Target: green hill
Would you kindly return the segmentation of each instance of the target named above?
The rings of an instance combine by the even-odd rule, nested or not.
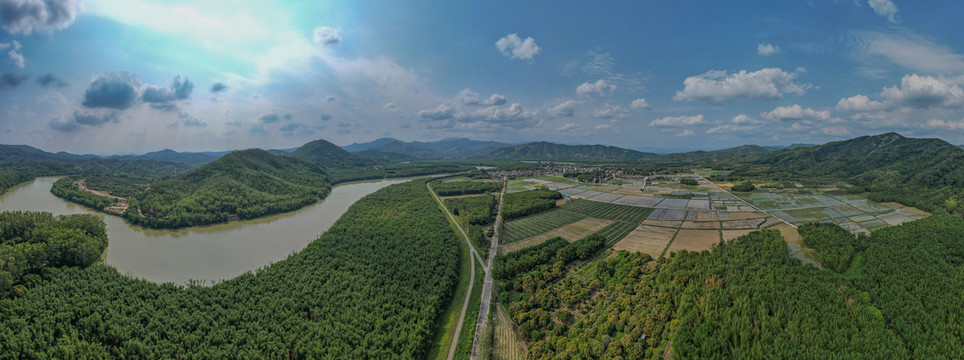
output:
[[[375,165],[378,163],[371,159],[365,158],[352,154],[338,146],[322,139],[319,139],[305,144],[294,151],[290,156],[314,163],[325,168],[344,168],[363,167]]]
[[[649,161],[664,163],[683,162],[712,163],[729,161],[735,159],[740,159],[750,156],[769,153],[771,150],[761,146],[755,145],[744,145],[737,147],[714,151],[696,151],[681,153],[676,153],[657,156],[646,159]]]
[[[155,228],[173,228],[224,222],[232,218],[248,219],[297,209],[314,202],[328,194],[330,187],[327,176],[321,168],[301,160],[272,155],[261,149],[234,151],[219,159],[176,177],[155,183],[146,191],[133,200],[124,217],[135,223]]]
[[[921,139],[907,138],[895,133],[888,133],[872,136],[867,136],[815,146],[781,150],[765,154],[749,160],[749,164],[758,166],[753,170],[743,169],[737,173],[758,175],[762,173],[772,176],[787,178],[798,177],[831,177],[845,179],[871,193],[871,199],[879,201],[897,201],[932,211],[947,206],[949,210],[960,211],[955,202],[964,197],[964,161],[964,150],[939,139]]]
[[[502,159],[525,160],[575,161],[584,160],[589,161],[604,160],[636,160],[651,157],[657,155],[612,146],[596,145],[564,145],[545,142],[534,142],[525,144],[500,148],[488,152],[484,157]]]

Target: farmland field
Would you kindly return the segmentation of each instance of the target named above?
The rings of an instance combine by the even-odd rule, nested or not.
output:
[[[539,244],[549,239],[556,237],[561,237],[571,242],[573,242],[586,237],[604,229],[612,223],[612,221],[593,218],[586,218],[581,220],[533,237],[531,237],[505,245],[502,250],[505,254]]]
[[[505,223],[505,230],[504,243],[508,244],[548,232],[552,230],[578,221],[587,217],[584,215],[557,208],[552,210],[534,215],[529,216]]]
[[[637,251],[648,254],[654,258],[659,258],[663,251],[676,234],[677,229],[642,225],[634,230],[621,240],[615,244],[613,248],[617,250]]]
[[[602,202],[575,199],[564,207],[565,210],[572,211],[596,218],[629,222],[638,224],[652,212],[652,209],[623,205],[613,204]]]
[[[680,250],[684,250],[698,251],[711,249],[713,245],[720,242],[720,230],[691,230],[683,229],[678,232],[670,244],[667,250],[667,255]]]
[[[514,326],[510,318],[502,304],[495,305],[495,313],[493,317],[494,327],[495,325],[494,340],[492,346],[492,360],[521,360],[525,359],[524,345],[515,331]]]

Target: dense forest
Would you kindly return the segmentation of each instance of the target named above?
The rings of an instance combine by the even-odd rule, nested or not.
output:
[[[489,194],[482,194],[484,195],[466,197],[450,198],[444,200],[446,206],[461,223],[469,225],[485,225],[494,222],[497,208],[497,200],[495,195]]]
[[[107,245],[105,225],[101,219],[92,215],[67,215],[57,216],[44,212],[1,212],[0,217],[0,300],[12,295],[22,296],[33,287],[37,285],[43,268],[68,266],[79,267],[86,267],[98,261]]]
[[[529,359],[600,358],[782,358],[935,358],[952,359],[964,357],[964,324],[961,320],[964,310],[964,219],[947,215],[936,215],[926,219],[879,230],[861,241],[832,223],[802,226],[804,241],[828,252],[842,246],[860,252],[846,260],[846,252],[825,255],[828,266],[847,268],[846,274],[805,265],[788,255],[786,244],[776,230],[758,231],[702,252],[681,251],[652,264],[650,257],[625,251],[573,269],[551,261],[535,261],[541,264],[501,282],[499,287],[522,336],[528,340]],[[533,255],[518,255],[520,259],[533,259]]]
[[[450,181],[448,182],[439,182],[433,183],[433,190],[440,196],[452,196],[474,194],[480,194],[490,192],[499,192],[502,188],[502,182],[486,181]]]
[[[272,155],[259,149],[232,152],[215,161],[173,178],[157,182],[135,199],[130,199],[130,206],[124,214],[124,218],[136,224],[158,228],[173,228],[225,222],[235,215],[240,219],[248,219],[297,209],[314,202],[328,194],[330,186],[323,170],[316,166],[300,160]]]
[[[512,219],[526,216],[550,210],[555,208],[557,200],[562,199],[562,194],[556,191],[544,189],[537,189],[522,192],[508,193],[504,195],[502,207],[502,216],[504,220]]]
[[[381,358],[417,359],[424,356],[442,308],[448,304],[458,278],[459,260],[458,240],[422,180],[386,187],[358,201],[328,231],[302,251],[261,270],[209,287],[181,287],[128,279],[109,267],[44,267],[25,294],[0,300],[0,359],[63,357],[86,358]]]

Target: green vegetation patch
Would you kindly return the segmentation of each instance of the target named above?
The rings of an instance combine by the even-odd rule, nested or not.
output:
[[[444,199],[445,205],[462,224],[471,225],[483,225],[493,223],[497,205],[497,200],[495,196],[491,194],[483,194],[485,195],[466,197]]]
[[[507,220],[526,216],[550,210],[556,207],[556,201],[563,198],[560,192],[544,189],[539,189],[521,192],[505,194],[502,205],[502,217]]]

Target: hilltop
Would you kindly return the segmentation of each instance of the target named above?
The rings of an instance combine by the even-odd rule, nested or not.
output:
[[[301,159],[318,165],[325,168],[340,168],[363,167],[375,165],[379,162],[352,154],[338,146],[322,139],[318,139],[305,144],[298,148],[289,155],[291,157]]]
[[[327,176],[323,170],[317,166],[298,159],[273,155],[259,148],[232,152],[212,162],[178,176],[155,183],[147,190],[132,200],[130,207],[123,216],[135,223],[151,227],[172,228],[224,222],[232,218],[247,219],[293,210],[314,202],[328,194],[330,187]]]

